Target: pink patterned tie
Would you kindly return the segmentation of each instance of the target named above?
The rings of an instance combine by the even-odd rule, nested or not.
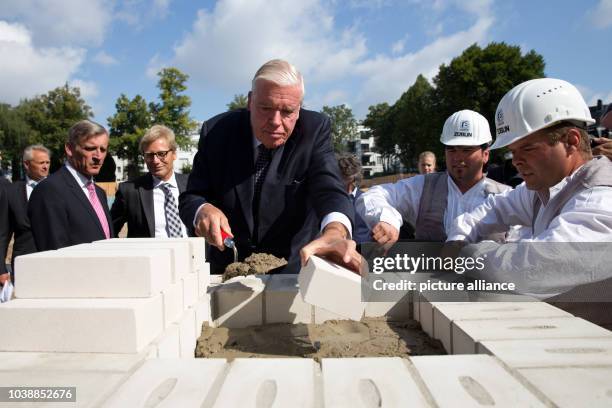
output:
[[[87,187],[89,194],[89,200],[95,212],[96,213],[104,231],[104,233],[107,239],[110,238],[110,231],[107,219],[104,211],[98,197],[96,193],[95,186],[93,182],[88,182]]]

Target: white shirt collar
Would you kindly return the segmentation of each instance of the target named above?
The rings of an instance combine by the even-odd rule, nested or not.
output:
[[[548,197],[543,197],[543,195],[539,193],[538,194],[543,204],[545,205],[559,193],[575,176],[578,172],[584,165],[584,164],[579,167],[570,175],[564,178],[557,184],[549,188],[548,193]]]
[[[178,188],[174,171],[173,170],[171,177],[166,181],[164,181],[152,175],[153,181],[153,188],[157,188],[162,184],[167,184],[174,188]]]
[[[87,177],[76,170],[69,162],[70,161],[66,161],[65,166],[68,170],[73,176],[81,188],[86,188],[89,183],[93,181],[93,177]]]
[[[468,190],[464,193],[462,193],[450,175],[450,174],[446,173],[448,174],[448,184],[449,188],[455,191],[460,197],[463,196],[468,195],[475,191],[479,191],[482,190],[482,186],[485,182],[485,178],[484,176],[475,184]]]

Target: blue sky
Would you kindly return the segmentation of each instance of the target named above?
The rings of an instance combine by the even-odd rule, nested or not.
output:
[[[368,106],[382,102],[394,103],[421,73],[431,80],[441,63],[447,63],[473,43],[483,46],[493,41],[519,45],[524,52],[533,49],[545,57],[547,76],[565,79],[578,86],[588,103],[593,104],[599,99],[612,103],[612,0],[534,0],[528,1],[462,0],[345,0],[226,0],[216,1],[154,0],[106,1],[99,0],[3,0],[0,9],[0,102],[15,104],[21,99],[43,93],[66,82],[80,87],[97,120],[106,125],[106,118],[113,114],[115,100],[123,92],[131,98],[139,93],[149,101],[157,99],[156,72],[162,67],[175,66],[190,75],[187,93],[192,99],[191,116],[200,122],[224,110],[235,94],[248,92],[252,75],[262,63],[272,58],[285,58],[299,67],[306,79],[305,105],[318,111],[323,105],[348,104],[358,119],[364,119]]]

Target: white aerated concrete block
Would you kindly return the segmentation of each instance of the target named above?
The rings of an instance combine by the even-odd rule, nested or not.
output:
[[[234,278],[227,282],[213,288],[211,292],[213,309],[212,316],[216,327],[221,326],[232,328],[240,328],[257,325],[261,325],[263,322],[262,310],[263,312],[263,292],[269,276],[259,276],[249,275],[251,276]]]
[[[543,302],[474,302],[457,304],[455,303],[439,303],[434,306],[433,338],[440,340],[448,353],[452,355],[452,322],[460,320],[491,320],[525,318],[548,317],[572,317],[572,315],[548,304]]]
[[[494,355],[505,364],[512,368],[528,368],[578,366],[586,367],[607,365],[612,367],[612,338],[584,338],[578,339],[573,338],[569,339],[533,339],[511,340],[494,340],[481,342],[480,346],[487,353]]]
[[[303,323],[307,324],[311,323],[312,315],[312,308],[310,304],[305,303],[299,293],[297,275],[291,274],[279,274],[275,275],[271,275],[266,286],[264,294],[265,304],[265,323]]]
[[[101,407],[108,408],[143,407],[147,406],[164,407],[191,407],[212,406],[208,398],[215,399],[211,389],[215,387],[218,378],[222,377],[226,364],[224,359],[193,359],[189,360],[177,359],[153,359],[145,362],[118,390],[115,394],[104,403]],[[206,400],[209,405],[203,405]]]
[[[205,242],[204,238],[198,237],[188,237],[184,238],[114,238],[107,240],[101,240],[95,242],[118,242],[133,245],[145,246],[151,243],[168,243],[185,242],[189,244],[190,250],[190,255],[192,262],[192,266],[191,271],[194,272],[198,271],[206,261],[205,254]]]
[[[354,273],[347,269],[315,256],[311,256],[306,265],[300,271],[298,278],[300,292],[304,301],[314,306],[353,320],[359,321],[364,313],[366,303],[362,301],[362,295],[361,276]]]
[[[564,368],[544,368],[524,369],[518,370],[521,376],[540,392],[553,402],[554,406],[571,408],[578,407],[587,407],[591,408],[598,407],[606,408],[612,406],[612,367],[601,367],[581,368],[568,367]]]
[[[412,305],[413,291],[403,290],[392,291],[388,290],[382,291],[372,289],[365,309],[365,317],[385,317],[391,321],[406,321],[412,318]],[[400,274],[394,273],[384,273],[376,276],[376,279],[388,284],[399,284],[403,278]]]
[[[190,308],[185,311],[179,323],[180,345],[180,358],[195,358],[195,351],[197,338],[201,332],[196,332],[196,314],[194,308]]]
[[[197,302],[198,296],[198,284],[197,273],[185,275],[182,279],[183,293],[183,304],[184,310],[193,305]]]
[[[464,407],[489,406],[514,408],[515,407],[542,407],[547,406],[534,395],[490,356],[480,355],[472,355],[468,356],[426,356],[412,357],[411,360],[434,399],[437,406],[442,407]]]
[[[165,330],[152,344],[156,351],[155,358],[180,358],[180,342],[179,325],[175,323],[168,326]]]
[[[196,330],[197,338],[201,334],[202,326],[205,321],[211,326],[213,325],[213,320],[211,314],[211,295],[207,294],[199,299],[194,306],[195,312],[196,326]]]
[[[454,354],[470,354],[484,352],[478,346],[479,342],[487,340],[500,340],[544,338],[612,338],[612,332],[579,318],[538,318],[494,320],[481,321],[475,320],[457,321],[453,322],[452,347]]]
[[[145,351],[137,354],[90,353],[48,353],[26,352],[4,352],[0,353],[0,372],[6,371],[37,372],[65,372],[85,370],[93,372],[124,373],[132,372],[143,362],[146,357]]]
[[[324,396],[324,406],[338,408],[375,407],[423,407],[430,406],[409,372],[404,361],[400,358],[323,358],[322,363],[323,386]]]
[[[417,321],[420,322],[420,307],[422,300],[419,292],[414,292],[413,295],[413,314],[412,318]]]
[[[316,363],[311,359],[237,359],[230,363],[230,368],[215,403],[214,407],[314,407],[314,398],[315,390],[314,381],[316,370]]]
[[[93,352],[116,353],[138,353],[163,331],[163,311],[161,294],[151,298],[129,299],[17,299],[0,306],[0,321],[4,327],[10,327],[10,330],[3,330],[0,351],[57,352]]]
[[[83,246],[80,250],[58,251],[47,251],[18,257],[15,261],[18,275],[15,293],[18,298],[115,298],[150,297],[158,294],[171,280],[171,265],[168,259],[169,251],[151,250],[140,251],[85,249]]]
[[[190,243],[174,239],[165,241],[164,240],[150,239],[151,242],[144,243],[134,242],[130,239],[118,239],[116,240],[107,240],[97,241],[93,243],[84,245],[88,245],[94,248],[99,248],[104,247],[129,250],[136,252],[146,249],[160,250],[161,249],[168,249],[171,251],[170,260],[173,266],[172,279],[172,283],[179,282],[182,277],[187,274],[192,272],[192,261]],[[65,248],[68,249],[77,247],[78,246]]]
[[[179,282],[168,285],[162,292],[163,302],[163,307],[164,327],[167,327],[171,324],[178,321],[181,317],[185,309],[183,295],[183,286],[182,282]]]
[[[211,281],[210,278],[210,264],[206,262],[202,266],[197,272],[198,282],[198,297],[202,297],[206,293]]]

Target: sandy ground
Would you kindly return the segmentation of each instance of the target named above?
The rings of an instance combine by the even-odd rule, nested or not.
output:
[[[226,358],[231,360],[235,358],[268,357],[300,357],[313,358],[319,362],[321,358],[332,357],[405,357],[417,355],[436,355],[445,354],[442,345],[422,331],[418,322],[411,320],[404,322],[387,322],[383,316],[379,318],[365,318],[360,322],[345,320],[332,320],[319,325],[305,324],[273,324],[237,329],[203,327],[202,333],[197,342],[196,357],[205,358]]]

